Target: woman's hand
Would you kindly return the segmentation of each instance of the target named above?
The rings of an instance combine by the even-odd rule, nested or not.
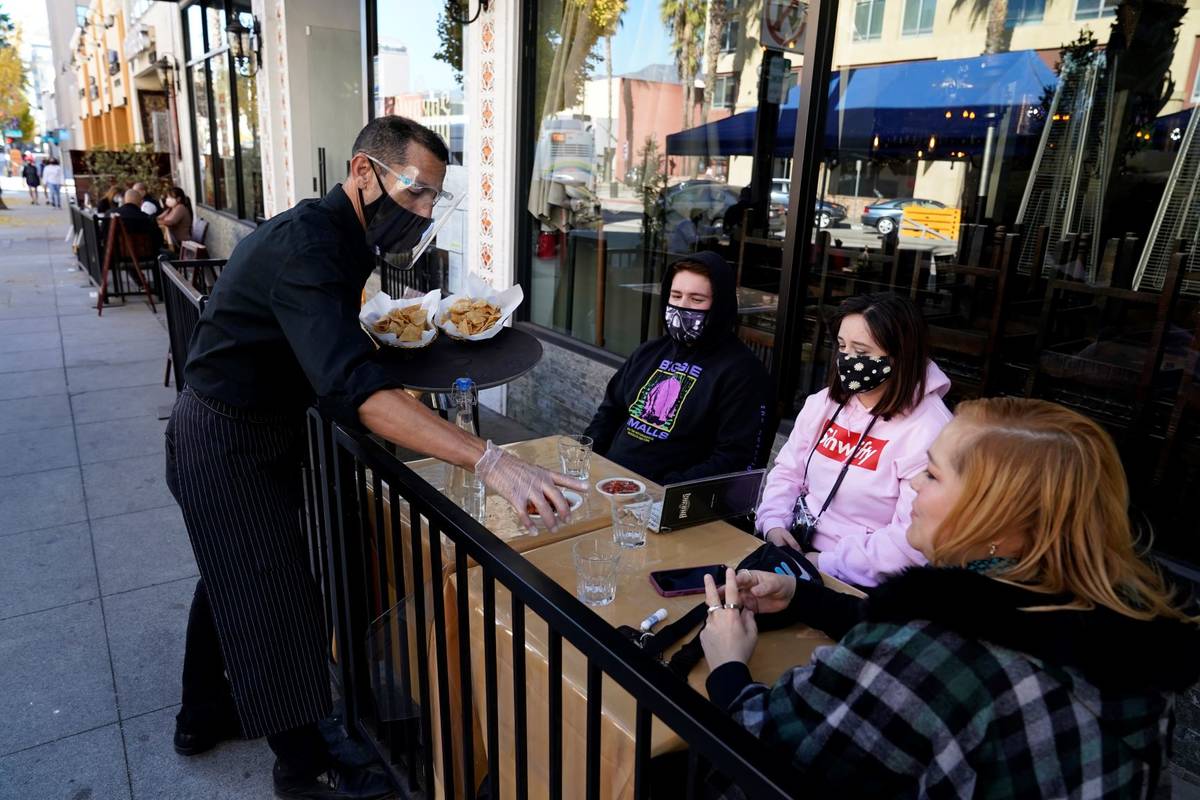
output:
[[[755,613],[775,613],[786,609],[795,594],[796,586],[796,578],[771,572],[742,569],[736,577],[741,605]]]
[[[739,593],[734,570],[727,568],[725,586],[725,601],[721,600],[716,584],[710,575],[704,577],[706,601],[709,608],[707,623],[700,634],[700,639],[710,670],[732,661],[746,664],[756,645],[757,629],[753,612],[740,606],[737,601]]]
[[[784,527],[775,527],[768,531],[765,538],[769,542],[778,546],[788,546],[800,552],[801,548],[797,540]]]

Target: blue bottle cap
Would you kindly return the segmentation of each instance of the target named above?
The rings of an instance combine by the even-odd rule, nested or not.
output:
[[[471,391],[474,387],[474,383],[472,379],[464,377],[461,377],[455,380],[453,387],[456,391]]]

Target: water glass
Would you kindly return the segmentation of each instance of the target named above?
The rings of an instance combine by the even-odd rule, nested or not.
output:
[[[577,597],[586,604],[593,606],[606,606],[614,601],[616,593],[616,586],[621,549],[612,542],[605,539],[589,538],[574,542],[573,549],[577,583]]]
[[[558,441],[558,451],[562,472],[568,476],[587,482],[590,472],[590,458],[592,451],[593,442],[592,438],[585,435],[566,435],[560,437]]]
[[[478,522],[483,523],[486,516],[486,487],[481,481],[475,480],[466,484],[462,490],[461,507]]]
[[[647,529],[653,502],[649,495],[643,492],[633,494],[614,496],[611,501],[613,541],[621,547],[632,548],[645,546]]]

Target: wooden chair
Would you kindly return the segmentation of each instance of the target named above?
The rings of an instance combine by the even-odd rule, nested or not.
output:
[[[208,226],[208,222],[198,216],[194,216],[190,239],[184,241],[179,244],[179,260],[208,259],[208,251],[205,243]]]
[[[926,314],[932,358],[951,376],[954,396],[959,399],[982,396],[993,392],[1005,331],[1005,317],[1010,285],[1020,257],[1020,237],[1000,226],[990,234],[990,247],[985,248],[986,228],[972,225],[962,238],[955,263],[937,263],[930,253],[928,260],[919,257],[913,269],[909,289],[911,299]]]
[[[131,271],[138,285],[142,289],[153,312],[157,313],[152,289],[142,269],[142,262],[153,273],[160,247],[159,233],[153,219],[131,221],[114,214],[109,219],[105,257],[99,284],[99,293],[97,303],[98,315],[102,315],[103,307],[107,300],[110,275],[113,286],[113,293],[124,298],[126,293],[122,288],[121,271]]]
[[[1091,285],[1075,280],[1053,276],[1047,281],[1036,345],[1036,357],[1025,382],[1025,397],[1045,396],[1075,407],[1130,434],[1144,427],[1146,413],[1161,365],[1172,312],[1178,300],[1188,256],[1184,242],[1170,260],[1162,290],[1157,293],[1110,286]]]
[[[1200,422],[1200,381],[1196,373],[1200,368],[1200,305],[1192,313],[1193,336],[1183,363],[1183,372],[1174,402],[1166,424],[1165,434],[1154,476],[1154,485],[1161,485],[1166,478],[1172,456],[1179,447],[1185,412],[1190,411],[1192,423]],[[1183,452],[1191,455],[1190,462],[1195,468],[1200,468],[1200,436],[1197,441],[1192,443],[1184,442],[1182,446]],[[1200,434],[1200,425],[1194,425],[1196,432]]]
[[[890,252],[860,248],[833,247],[830,231],[818,232],[815,252],[816,284],[810,284],[805,322],[809,332],[807,338],[811,356],[808,361],[803,381],[809,392],[817,391],[818,365],[824,363],[823,353],[830,335],[828,321],[843,300],[864,293],[895,290],[900,268],[900,250],[894,247]]]

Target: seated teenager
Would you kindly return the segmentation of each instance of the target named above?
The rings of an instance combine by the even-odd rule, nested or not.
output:
[[[737,303],[734,270],[716,253],[698,252],[669,266],[662,285],[666,334],[637,348],[609,381],[603,401],[585,433],[594,439],[594,451],[657,483],[669,483],[760,467],[768,450],[770,379],[764,366],[736,336]]]
[[[1060,406],[1039,400],[997,398],[965,402],[929,450],[928,469],[912,481],[917,492],[907,539],[930,563],[885,580],[864,600],[775,573],[743,571],[726,575],[728,609],[707,580],[708,622],[700,637],[710,668],[708,695],[747,729],[805,773],[805,788],[819,796],[832,787],[846,797],[1150,797],[1162,772],[1173,725],[1173,696],[1200,680],[1200,620],[1183,611],[1159,574],[1138,556],[1130,529],[1126,478],[1112,439],[1094,422]],[[839,643],[815,651],[812,663],[789,670],[771,687],[753,682],[745,664],[756,644],[755,613],[779,612],[822,629]]]
[[[808,551],[820,551],[814,560],[821,571],[856,585],[873,586],[885,575],[925,561],[905,540],[913,495],[910,480],[924,469],[927,448],[952,416],[942,400],[951,385],[948,378],[928,357],[927,331],[920,313],[907,297],[886,293],[850,297],[840,305],[829,329],[836,332],[836,347],[829,369],[829,385],[807,399],[770,473],[757,514],[756,527],[770,542]]]

